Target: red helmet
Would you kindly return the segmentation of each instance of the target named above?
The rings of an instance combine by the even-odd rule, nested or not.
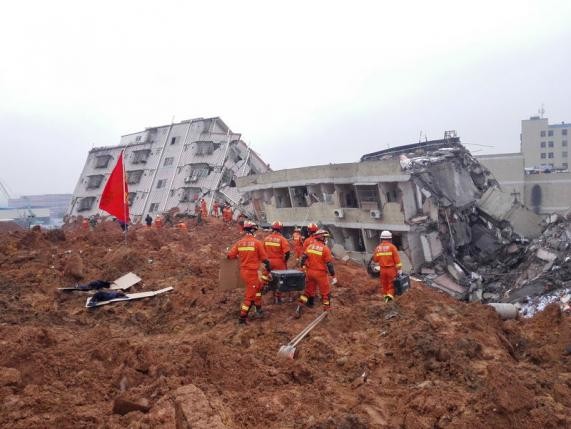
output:
[[[307,226],[307,230],[313,234],[317,232],[319,228],[317,224],[313,223],[311,223]]]
[[[281,221],[277,220],[271,224],[271,228],[272,230],[281,231],[283,228],[283,224]]]
[[[245,220],[243,225],[243,229],[246,231],[254,231],[258,229],[258,225],[254,222],[247,220]]]

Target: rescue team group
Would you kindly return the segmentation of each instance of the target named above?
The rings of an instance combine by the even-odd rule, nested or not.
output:
[[[239,259],[240,275],[245,284],[245,296],[240,308],[239,324],[247,323],[249,312],[253,310],[252,318],[261,318],[264,314],[262,308],[262,290],[271,270],[287,270],[287,262],[291,255],[289,241],[282,235],[283,225],[280,221],[274,221],[271,226],[272,232],[261,241],[254,237],[259,225],[249,220],[245,220],[243,226],[244,235],[230,249],[226,255],[228,259]],[[300,317],[304,306],[313,307],[315,295],[319,292],[324,311],[331,310],[331,285],[337,284],[332,254],[327,244],[330,234],[325,229],[320,229],[314,222],[307,226],[308,236],[304,239],[299,228],[294,229],[293,237],[295,257],[306,274],[306,284],[304,292],[298,298],[299,304],[296,311],[296,317]],[[382,231],[380,244],[375,248],[371,261],[380,266],[380,283],[385,302],[393,301],[395,295],[394,280],[403,271],[397,247],[392,242],[392,235],[390,231]],[[258,271],[261,263],[266,268],[261,280]],[[281,299],[278,293],[276,299],[279,303]],[[331,283],[328,276],[332,276]]]

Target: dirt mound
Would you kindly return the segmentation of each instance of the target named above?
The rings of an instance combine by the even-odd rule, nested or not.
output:
[[[0,233],[2,233],[22,230],[22,229],[17,223],[9,221],[4,221],[6,222],[0,222]]]
[[[208,225],[192,226],[187,234],[175,229],[136,228],[128,232],[127,243],[117,224],[98,226],[93,231],[67,227],[64,241],[25,231],[0,236],[0,302],[2,350],[0,357],[0,426],[13,428],[60,427],[149,427],[156,428],[193,427],[394,428],[473,427],[562,428],[571,425],[571,356],[565,352],[571,341],[570,318],[554,305],[531,319],[503,322],[488,305],[462,303],[428,288],[413,289],[389,306],[375,293],[379,286],[358,266],[337,261],[339,284],[333,291],[333,310],[329,317],[305,339],[295,362],[278,359],[276,352],[321,312],[319,308],[308,309],[301,319],[293,319],[295,301],[273,306],[266,295],[268,317],[241,328],[236,322],[243,291],[218,291],[217,286],[218,262],[227,247],[239,236],[237,229],[210,219]],[[66,269],[73,260],[81,260],[83,281],[102,278],[113,279],[132,270],[144,279],[133,290],[141,291],[173,286],[175,291],[154,298],[106,306],[89,311],[84,308],[86,294],[58,294],[55,288],[75,282]]]

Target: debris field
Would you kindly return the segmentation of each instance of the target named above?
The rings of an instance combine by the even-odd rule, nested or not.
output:
[[[279,359],[276,353],[322,311],[318,306],[305,312],[301,319],[293,319],[295,302],[271,305],[269,294],[264,297],[268,317],[239,327],[237,320],[243,290],[220,291],[218,285],[219,260],[239,234],[237,228],[209,218],[207,225],[191,226],[187,233],[173,228],[131,230],[126,245],[120,227],[110,222],[98,225],[93,232],[75,228],[47,231],[14,231],[0,232],[0,427],[19,428],[63,427],[150,428],[559,428],[571,427],[571,323],[558,305],[552,305],[528,319],[502,321],[492,308],[480,303],[462,303],[441,292],[418,284],[392,304],[383,304],[376,280],[368,277],[363,267],[336,260],[339,284],[333,287],[332,313],[299,344],[300,354],[295,360]],[[121,302],[92,309],[83,308],[88,295],[82,292],[61,293],[56,289],[98,279],[112,280],[132,271],[144,280],[132,289],[133,293],[174,286],[174,291],[139,301]]]

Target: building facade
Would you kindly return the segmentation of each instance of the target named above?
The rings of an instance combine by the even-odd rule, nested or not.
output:
[[[492,173],[504,192],[511,195],[514,201],[522,203],[538,214],[565,213],[571,210],[571,173],[567,171],[543,171],[536,169],[525,169],[524,155],[520,153],[506,154],[482,155],[476,158]]]
[[[571,135],[571,124],[563,122],[560,124],[549,124],[547,118],[543,118],[539,116],[533,116],[526,120],[522,120],[521,133],[521,152],[524,157],[524,167],[530,169],[545,168],[560,169],[567,170],[569,167],[569,138]]]
[[[506,221],[512,224],[506,234],[514,233],[520,236],[531,237],[540,233],[539,217],[513,201],[510,196],[497,188],[497,182],[481,164],[455,138],[398,147],[365,155],[356,163],[322,165],[276,171],[237,179],[238,188],[252,205],[256,216],[262,222],[281,221],[288,227],[305,225],[309,222],[315,222],[331,231],[335,241],[356,261],[366,262],[379,242],[381,230],[390,230],[393,234],[393,240],[401,252],[404,269],[418,271],[427,264],[478,248],[477,253],[485,253],[499,232],[491,226],[495,223],[505,228]]]
[[[241,140],[241,135],[233,132],[219,117],[193,119],[162,126],[149,128],[139,132],[122,136],[118,146],[94,148],[90,151],[74,192],[67,214],[87,216],[104,213],[98,207],[102,190],[121,152],[124,151],[124,157],[131,219],[136,222],[144,218],[147,214],[154,215],[166,212],[175,207],[183,212],[192,213],[201,198],[205,198],[210,208],[215,200],[240,207],[240,195],[232,183],[236,177],[267,172],[269,168],[254,151]]]

